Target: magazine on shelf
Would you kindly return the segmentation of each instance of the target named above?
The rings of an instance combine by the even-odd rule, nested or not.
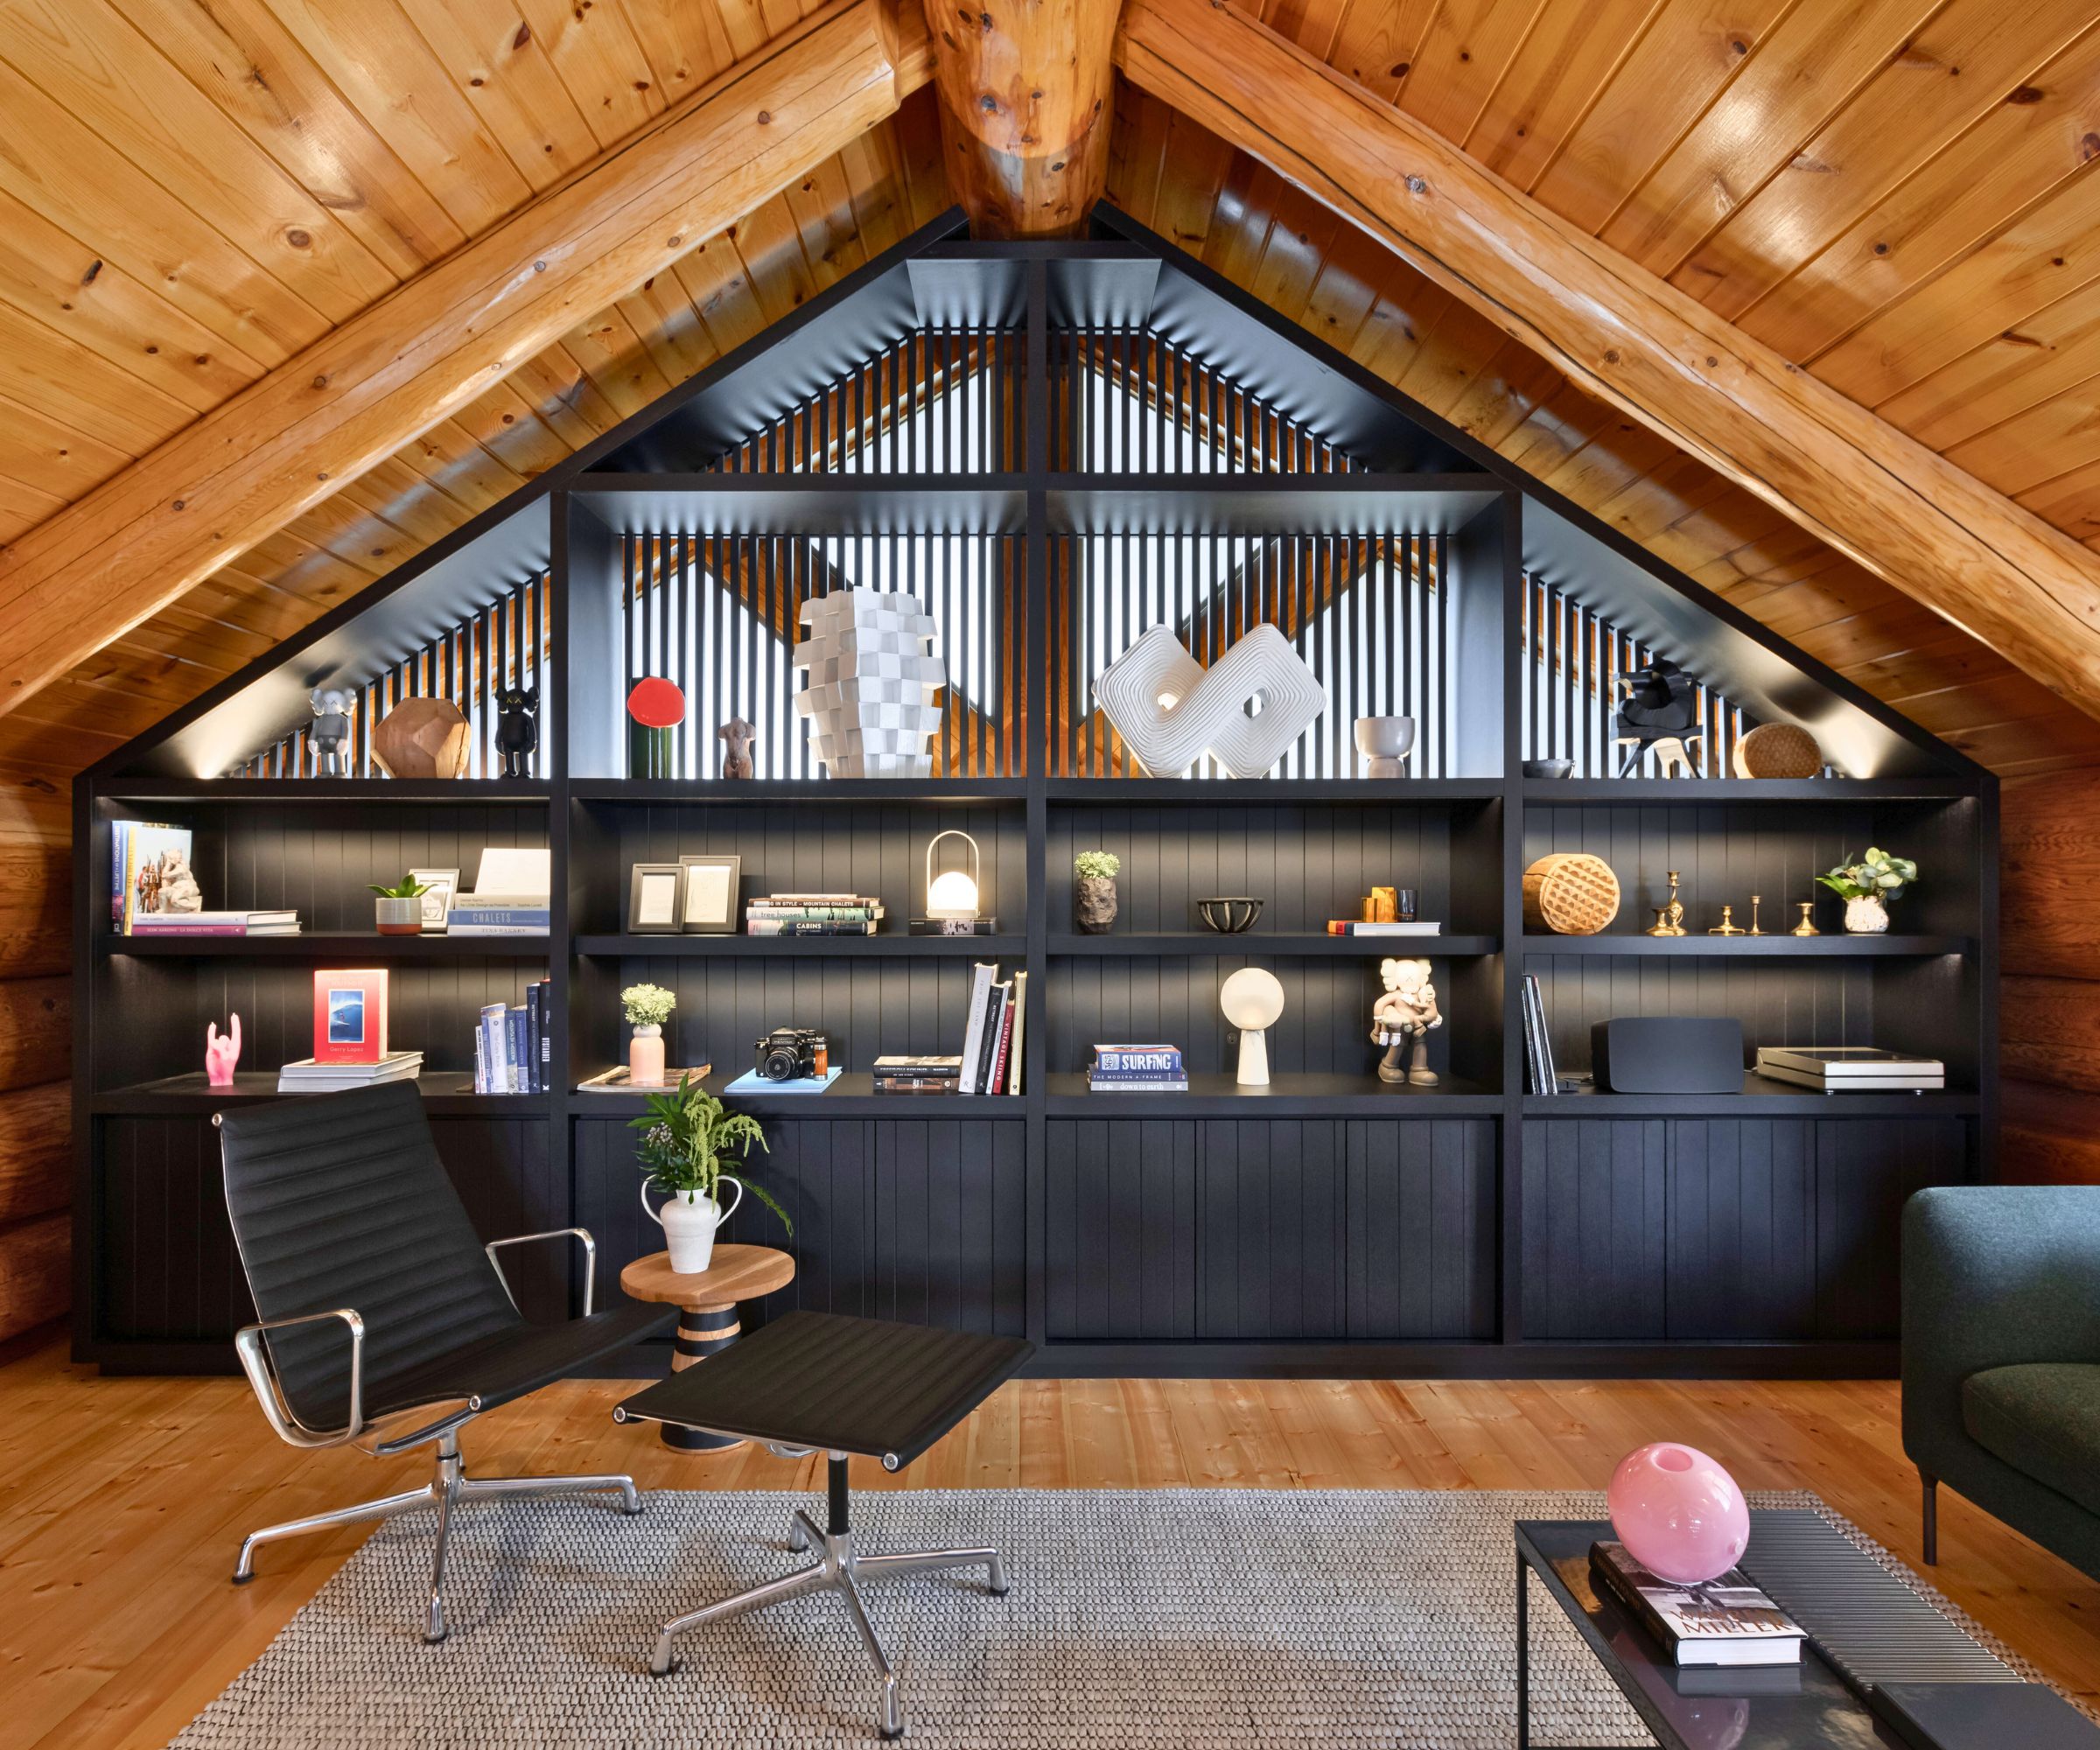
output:
[[[362,1064],[321,1061],[312,1059],[293,1060],[279,1069],[277,1091],[281,1093],[308,1093],[338,1091],[416,1078],[422,1071],[423,1054],[419,1051],[390,1052],[374,1063]]]
[[[1620,1542],[1601,1540],[1591,1546],[1592,1576],[1640,1620],[1679,1666],[1790,1666],[1799,1662],[1804,1632],[1737,1567],[1714,1579],[1698,1586],[1680,1586],[1660,1578],[1634,1561]]]

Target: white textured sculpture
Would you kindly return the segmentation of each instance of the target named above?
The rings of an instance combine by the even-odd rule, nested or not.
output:
[[[1207,751],[1234,777],[1264,776],[1326,706],[1326,695],[1312,671],[1276,626],[1256,626],[1206,669],[1191,658],[1169,628],[1155,626],[1099,676],[1094,696],[1140,765],[1155,776],[1184,774]],[[1258,698],[1261,709],[1251,716],[1246,707]]]
[[[928,776],[932,772],[928,739],[939,728],[942,715],[933,696],[947,681],[944,663],[928,648],[936,624],[912,595],[853,587],[804,602],[798,617],[808,631],[793,655],[794,667],[806,670],[808,684],[795,698],[797,713],[807,719],[816,754],[834,778]]]

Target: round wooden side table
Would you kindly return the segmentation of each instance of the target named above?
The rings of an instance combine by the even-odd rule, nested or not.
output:
[[[725,1348],[740,1335],[738,1302],[777,1292],[792,1282],[796,1266],[789,1254],[765,1246],[717,1243],[709,1270],[696,1274],[679,1274],[670,1269],[668,1251],[639,1257],[622,1269],[620,1286],[633,1299],[676,1305],[681,1309],[671,1370],[688,1368]],[[724,1437],[666,1424],[660,1426],[664,1444],[683,1451],[722,1451],[745,1444],[741,1438]]]

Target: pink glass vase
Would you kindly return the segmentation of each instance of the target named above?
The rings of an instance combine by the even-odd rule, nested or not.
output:
[[[1748,1510],[1741,1491],[1724,1468],[1708,1455],[1678,1443],[1662,1442],[1639,1448],[1620,1461],[1607,1489],[1608,1513],[1614,1530],[1634,1560],[1659,1577],[1677,1585],[1698,1585],[1717,1578],[1740,1561],[1749,1540]]]

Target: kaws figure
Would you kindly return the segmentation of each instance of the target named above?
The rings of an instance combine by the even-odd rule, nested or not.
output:
[[[1427,1067],[1426,1034],[1444,1024],[1431,977],[1431,963],[1426,958],[1390,958],[1382,962],[1381,973],[1386,990],[1375,1004],[1370,1039],[1386,1049],[1376,1071],[1382,1082],[1436,1086],[1439,1077]],[[1411,1042],[1411,1061],[1402,1062]]]

